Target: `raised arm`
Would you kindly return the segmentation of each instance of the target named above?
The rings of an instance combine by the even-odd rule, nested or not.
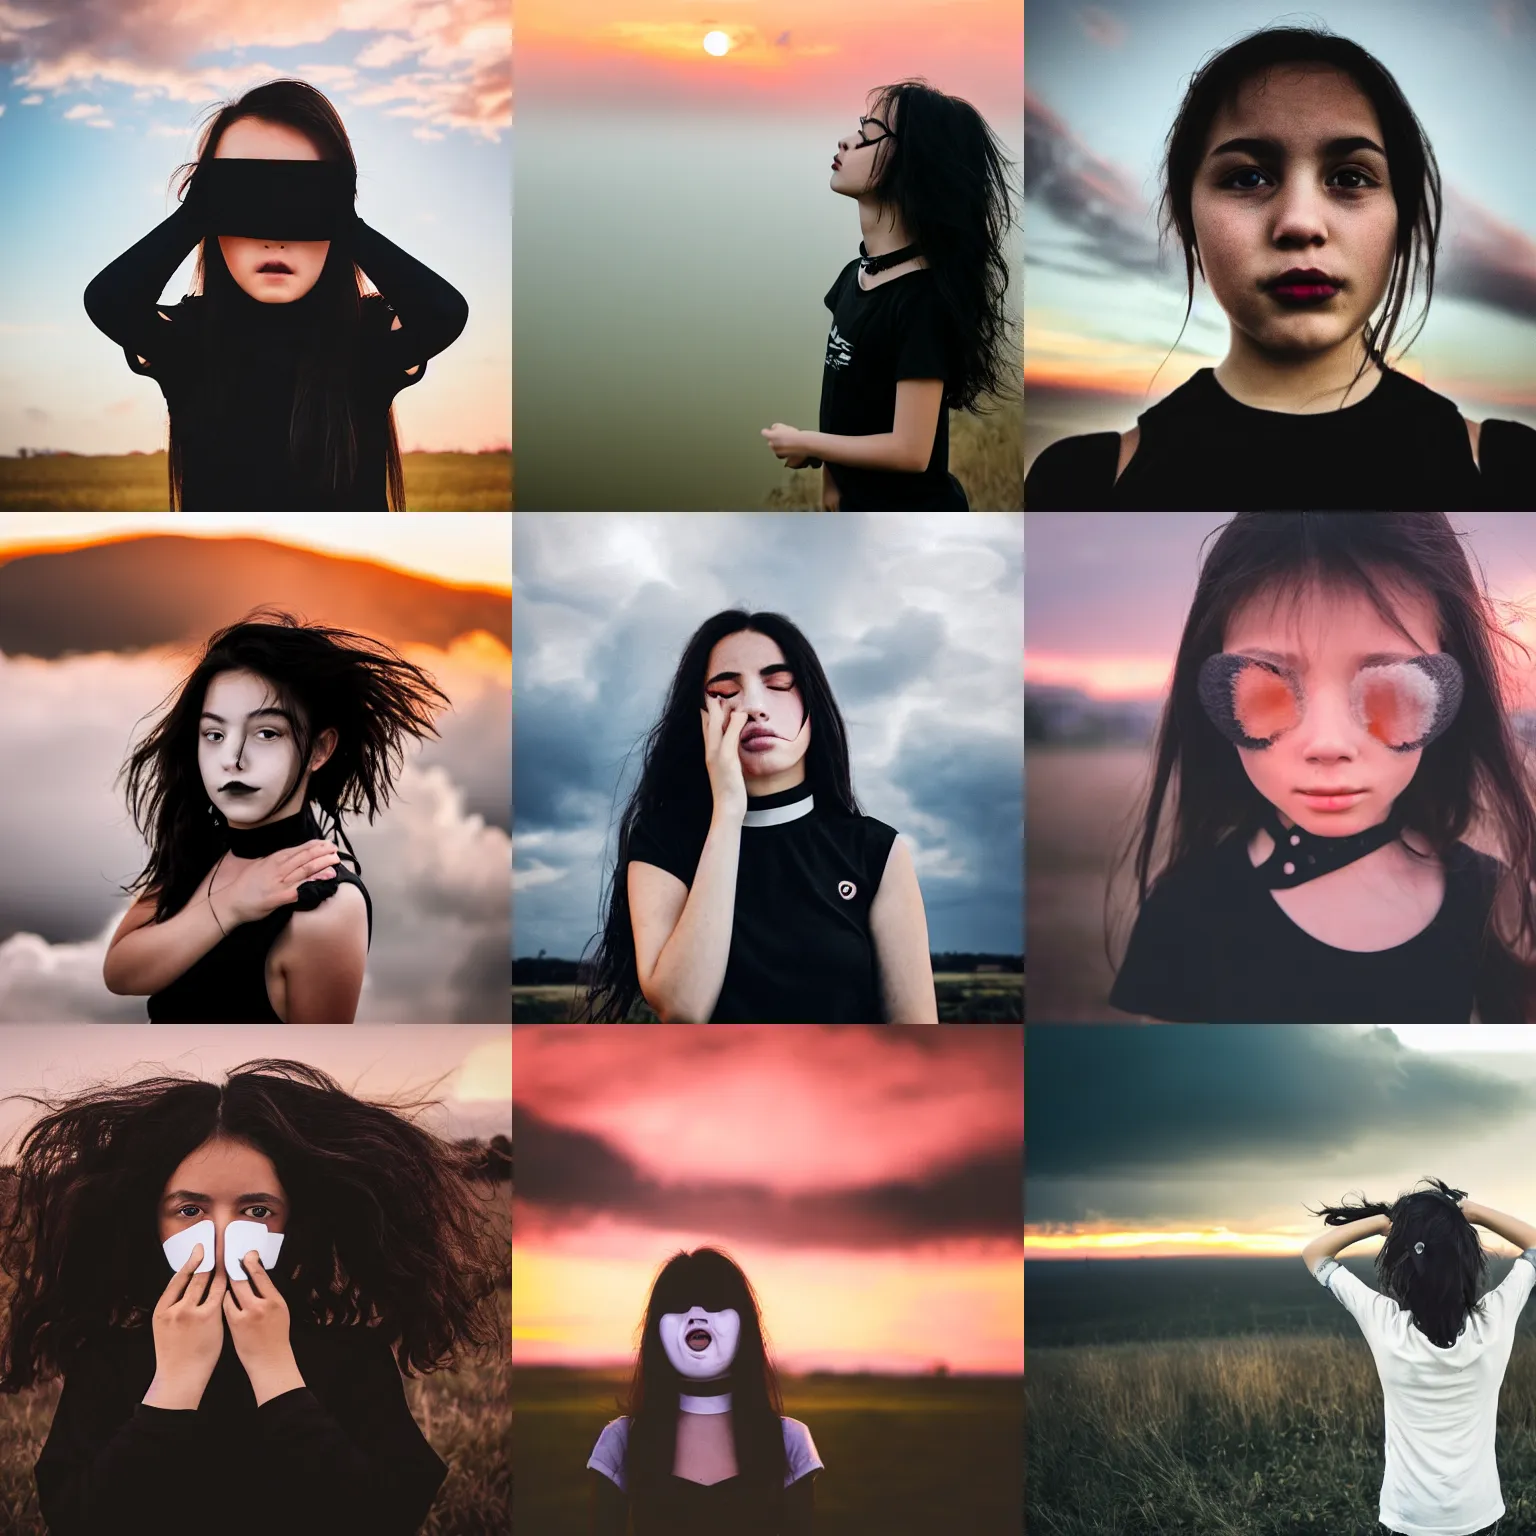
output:
[[[468,317],[468,304],[458,289],[358,217],[352,226],[352,255],[398,315],[401,327],[390,332],[385,340],[387,365],[405,371],[446,349],[464,330]]]
[[[1536,1246],[1536,1227],[1516,1217],[1478,1204],[1469,1200],[1462,1200],[1461,1208],[1468,1221],[1494,1232],[1522,1252]]]
[[[1325,1227],[1324,1231],[1308,1243],[1302,1252],[1302,1261],[1313,1274],[1325,1259],[1333,1258],[1345,1248],[1368,1237],[1387,1234],[1391,1226],[1390,1219],[1384,1215],[1374,1215],[1341,1225]]]
[[[162,331],[169,331],[167,320],[158,314],[157,307],[162,291],[184,259],[202,237],[204,228],[194,209],[183,203],[167,218],[95,276],[85,289],[84,304],[91,321],[114,341],[136,355],[151,361]]]

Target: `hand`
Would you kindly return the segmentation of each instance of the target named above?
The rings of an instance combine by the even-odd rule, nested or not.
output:
[[[705,759],[713,797],[714,811],[739,821],[745,816],[747,797],[739,755],[739,742],[746,718],[745,710],[728,711],[720,698],[707,694],[703,722]]]
[[[840,510],[840,492],[829,466],[824,464],[822,472],[822,506],[824,510],[833,511]]]
[[[771,427],[762,429],[760,434],[768,440],[768,444],[778,458],[785,460],[799,459],[799,463],[789,463],[790,468],[802,467],[809,454],[801,440],[803,436],[798,429],[781,423],[775,423]]]
[[[230,1284],[223,1298],[223,1311],[238,1355],[252,1384],[259,1404],[271,1396],[304,1384],[294,1358],[290,1337],[290,1313],[285,1300],[261,1264],[259,1253],[253,1249],[240,1259],[250,1278]]]
[[[335,878],[335,869],[340,857],[334,845],[325,839],[316,839],[295,847],[284,849],[245,865],[234,879],[211,890],[211,901],[217,918],[226,931],[238,924],[255,921],[281,906],[297,903],[299,884],[318,878]]]
[[[222,1304],[227,1292],[227,1279],[221,1267],[204,1276],[192,1273],[203,1258],[203,1244],[197,1243],[179,1270],[173,1275],[154,1310],[152,1324],[155,1353],[155,1374],[144,1402],[152,1406],[177,1409],[196,1409],[223,1348]]]

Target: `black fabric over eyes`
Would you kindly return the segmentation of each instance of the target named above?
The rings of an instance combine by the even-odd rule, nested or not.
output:
[[[344,233],[352,220],[355,197],[355,173],[349,165],[337,162],[230,158],[204,161],[196,173],[209,231],[215,234],[281,240],[331,240]]]

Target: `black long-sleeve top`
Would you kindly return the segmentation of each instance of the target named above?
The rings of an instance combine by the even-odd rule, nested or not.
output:
[[[197,1410],[167,1410],[141,1403],[154,1377],[155,1353],[151,1326],[115,1330],[69,1369],[54,1420],[35,1469],[40,1506],[51,1536],[117,1536],[126,1531],[168,1531],[183,1524],[220,1530],[221,1536],[344,1536],[409,1536],[418,1531],[448,1471],[410,1414],[394,1354],[373,1328],[321,1327],[293,1322],[290,1337],[304,1385],[258,1405],[226,1328],[224,1348]]]
[[[200,342],[208,301],[197,294],[171,306],[158,302],[161,291],[204,232],[195,214],[184,205],[91,280],[84,294],[85,308],[94,324],[122,347],[130,370],[159,382],[182,455],[182,503],[187,510],[385,510],[388,415],[395,393],[424,379],[428,360],[451,344],[467,325],[468,303],[452,285],[358,218],[347,237],[352,256],[380,291],[362,299],[351,382],[358,433],[357,477],[338,491],[302,476],[293,465],[289,442],[299,354],[315,313],[316,289],[290,304],[264,304],[236,289],[230,311],[233,369],[226,406],[213,407],[201,373]]]

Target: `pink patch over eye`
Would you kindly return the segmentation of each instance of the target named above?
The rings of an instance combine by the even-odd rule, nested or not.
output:
[[[1399,748],[1424,737],[1434,714],[1434,685],[1421,673],[1404,669],[1389,669],[1384,677],[1364,677],[1360,685],[1360,705],[1365,727],[1372,737],[1391,748]]]
[[[1244,666],[1233,680],[1233,711],[1238,724],[1247,736],[1256,740],[1269,740],[1299,724],[1300,713],[1295,693],[1286,680],[1262,666]]]

